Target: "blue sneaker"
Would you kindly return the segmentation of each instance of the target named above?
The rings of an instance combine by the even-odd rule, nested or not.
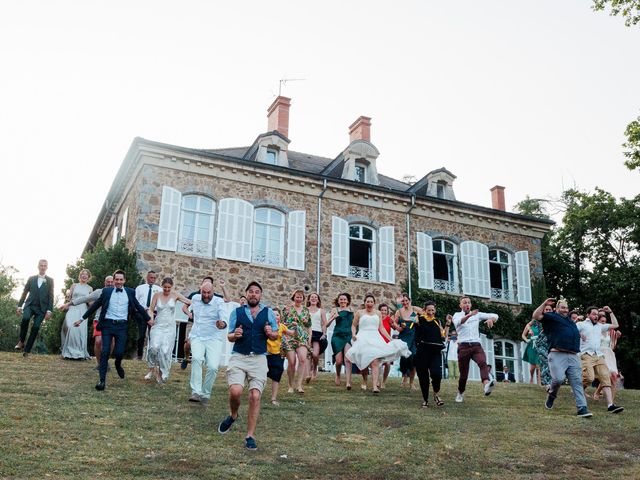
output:
[[[226,434],[231,428],[236,419],[233,418],[229,415],[219,424],[218,431],[221,434]]]
[[[188,360],[186,359],[187,358],[183,359],[180,366],[181,370],[185,370],[186,369],[188,364]]]
[[[245,438],[245,445],[248,450],[253,451],[257,450],[258,447],[257,446],[255,439],[252,437],[249,437]]]
[[[553,407],[554,402],[555,398],[550,395],[548,395],[546,400],[545,403],[545,408],[549,410],[551,410]]]

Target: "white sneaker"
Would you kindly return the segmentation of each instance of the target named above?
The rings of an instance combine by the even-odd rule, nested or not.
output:
[[[455,398],[455,402],[458,403],[462,403],[464,400],[464,394],[459,392],[457,392],[457,394]]]
[[[150,379],[154,378],[154,373],[152,372],[148,372],[144,377],[145,380],[152,380]]]
[[[495,385],[495,381],[494,380],[490,380],[489,382],[484,385],[484,394],[485,396],[489,396],[491,393]]]

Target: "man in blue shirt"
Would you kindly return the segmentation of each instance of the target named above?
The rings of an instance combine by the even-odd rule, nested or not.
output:
[[[228,432],[237,418],[240,405],[240,399],[246,380],[249,385],[249,402],[247,426],[247,434],[245,438],[245,447],[250,450],[256,450],[257,446],[254,438],[254,434],[260,409],[260,403],[262,391],[266,383],[268,368],[266,355],[267,351],[267,338],[276,340],[278,333],[278,327],[273,311],[260,303],[263,288],[255,281],[249,284],[246,290],[247,304],[239,307],[231,313],[229,321],[229,332],[227,337],[234,345],[227,369],[227,380],[229,387],[229,393],[230,415],[221,422],[218,429],[219,433],[224,434]]]
[[[556,302],[554,298],[548,298],[533,312],[532,319],[541,321],[550,347],[548,358],[549,367],[552,379],[550,390],[544,408],[552,409],[559,390],[566,377],[574,393],[577,410],[577,416],[585,418],[591,417],[592,413],[588,411],[586,399],[582,383],[582,368],[578,352],[580,352],[580,336],[577,325],[569,318],[569,309],[566,300],[562,299]],[[544,313],[545,306],[552,306],[556,304],[555,311]]]

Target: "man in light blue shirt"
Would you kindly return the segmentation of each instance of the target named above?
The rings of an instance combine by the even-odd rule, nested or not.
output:
[[[199,402],[204,406],[208,405],[213,384],[216,378],[221,355],[225,345],[227,323],[221,319],[223,300],[213,296],[213,285],[209,282],[204,282],[201,287],[201,293],[193,296],[191,306],[194,322],[189,337],[191,345],[192,367],[190,383],[192,394],[188,401]],[[202,380],[202,365],[206,362],[207,369],[204,384]]]

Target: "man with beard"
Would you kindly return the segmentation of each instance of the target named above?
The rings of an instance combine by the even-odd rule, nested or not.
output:
[[[227,369],[227,380],[229,387],[229,394],[230,414],[219,424],[218,432],[224,434],[228,432],[238,417],[238,412],[240,405],[240,399],[246,380],[249,386],[249,403],[247,425],[247,434],[245,438],[245,445],[248,450],[257,450],[254,434],[260,409],[261,395],[267,379],[268,366],[266,357],[267,349],[267,339],[276,339],[278,334],[278,326],[273,311],[260,303],[262,292],[262,288],[259,283],[252,281],[246,289],[247,304],[239,307],[230,314],[228,340],[234,344]]]

